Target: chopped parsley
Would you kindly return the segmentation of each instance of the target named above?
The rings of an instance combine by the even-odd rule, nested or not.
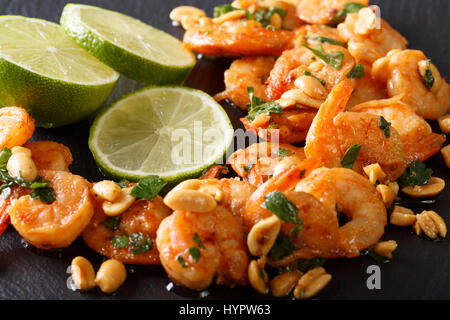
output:
[[[274,214],[281,220],[285,222],[292,223],[295,225],[288,234],[290,235],[294,234],[295,237],[297,237],[299,231],[303,228],[302,223],[302,219],[298,219],[298,208],[285,196],[280,192],[280,191],[276,190],[265,195],[265,202],[261,204],[261,207],[270,211]]]
[[[326,85],[326,82],[324,80],[317,77],[313,75],[312,74],[310,71],[306,70],[305,69],[304,74],[305,76],[309,76],[315,78],[317,80],[324,86]]]
[[[265,28],[274,27],[270,25],[270,21],[271,17],[275,14],[279,14],[282,19],[286,16],[287,12],[288,11],[278,8],[273,8],[269,10],[259,10],[254,13],[254,17],[256,21],[261,23],[261,25]]]
[[[296,248],[291,239],[289,236],[284,234],[280,232],[273,246],[269,252],[268,254],[271,259],[275,260],[279,260],[289,255],[296,250]]]
[[[409,169],[407,169],[399,179],[400,184],[402,187],[419,185],[418,186],[429,184],[428,183],[433,173],[432,169],[426,167],[426,165],[418,160],[416,160],[412,162],[411,161]]]
[[[254,165],[254,163],[250,163],[249,165],[245,166],[243,166],[244,171],[247,173],[248,173],[250,172]]]
[[[119,217],[109,217],[104,220],[103,220],[101,224],[106,227],[112,230],[118,230],[119,228]]]
[[[339,51],[334,52],[330,53],[325,53],[321,44],[318,45],[316,49],[311,48],[311,47],[304,43],[302,45],[311,51],[318,57],[324,61],[326,63],[332,67],[338,70],[341,69],[344,56],[344,53]]]
[[[354,13],[358,13],[361,9],[365,7],[365,6],[359,3],[353,2],[349,2],[344,4],[344,9],[341,10],[337,12],[337,13],[334,18],[333,16],[332,23],[336,25],[337,24],[344,22],[347,15],[347,14]]]
[[[232,11],[243,10],[245,10],[246,14],[248,20],[252,19],[253,17],[249,11],[248,10],[236,8],[227,3],[228,4],[225,4],[214,7],[213,11],[214,17],[219,17],[224,14],[228,13]]]
[[[178,263],[184,268],[187,268],[187,266],[186,262],[182,256],[183,255],[178,255],[177,258]]]
[[[205,249],[204,245],[201,240],[197,233],[195,233],[193,237],[193,241],[198,244],[198,245],[201,249]]]
[[[348,149],[344,155],[343,159],[341,160],[341,164],[343,168],[345,168],[352,169],[358,155],[362,147],[362,145],[353,144],[349,149]]]
[[[310,260],[304,259],[300,259],[297,264],[300,271],[304,273],[308,271],[310,269],[316,267],[323,266],[327,260],[326,258],[316,257],[318,258],[308,259]]]
[[[247,87],[248,92],[250,100],[250,104],[248,104],[248,114],[246,118],[252,121],[260,114],[265,114],[270,115],[270,113],[282,113],[283,109],[280,105],[274,102],[268,102],[264,103],[262,99],[254,95],[254,87]]]
[[[196,264],[201,256],[201,253],[198,247],[194,246],[190,248],[189,247],[189,252],[193,259]]]
[[[321,42],[322,43],[324,43],[346,47],[346,44],[337,40],[330,38],[322,36],[315,36],[317,37],[312,37],[311,40],[317,40]]]
[[[390,129],[391,123],[386,120],[383,116],[379,116],[379,128],[383,131],[386,138],[390,138]]]
[[[19,186],[27,188],[34,189],[29,196],[33,199],[39,199],[43,202],[49,203],[55,201],[56,199],[54,192],[54,189],[50,186],[50,182],[42,181],[42,178],[38,176],[32,183],[22,178],[20,175],[16,177],[12,177],[9,173],[7,169],[7,164],[12,154],[11,150],[7,148],[3,148],[0,152],[0,180],[2,184],[0,186],[0,190],[6,199],[11,195],[11,186]]]
[[[423,77],[425,85],[429,91],[432,88],[435,81],[435,79],[432,72],[430,68],[431,62],[431,60],[427,60],[427,68]]]
[[[153,249],[154,244],[152,240],[149,235],[145,235],[142,233],[133,233],[128,236],[126,235],[116,235],[111,238],[112,243],[114,247],[120,249],[128,247],[130,252],[135,255],[149,251]]]
[[[365,71],[364,66],[361,62],[360,64],[356,65],[347,73],[346,77],[349,78],[361,78],[365,76]]]
[[[165,186],[167,182],[161,178],[157,176],[150,176],[140,180],[136,186],[134,186],[130,194],[137,198],[141,198],[146,199],[152,202],[158,194]]]
[[[129,243],[129,241],[128,236],[124,235],[114,235],[111,240],[114,247],[119,249],[128,247]]]
[[[279,148],[277,152],[277,153],[280,158],[284,158],[293,154],[295,153],[293,151],[281,148]]]

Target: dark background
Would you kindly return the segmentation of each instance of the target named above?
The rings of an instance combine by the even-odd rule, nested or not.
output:
[[[69,275],[65,273],[73,257],[80,254],[92,261],[96,269],[102,261],[102,257],[87,247],[80,239],[70,247],[60,251],[44,252],[23,245],[20,236],[10,227],[0,238],[0,299],[183,299],[200,298],[199,294],[180,288],[169,291],[165,290],[169,280],[161,267],[130,267],[127,282],[112,296],[104,295],[97,291],[86,293],[73,292],[67,288],[66,281]],[[390,226],[386,230],[383,240],[395,239],[399,245],[392,262],[381,265],[381,290],[368,290],[366,286],[366,268],[376,262],[367,256],[351,260],[340,259],[326,262],[326,270],[334,276],[331,284],[317,299],[450,299],[450,242],[446,240],[433,241],[415,236],[410,229]],[[438,68],[444,77],[450,74],[450,62],[448,58],[450,31],[450,0],[375,0],[370,3],[380,5],[382,17],[409,40],[409,47],[423,50]],[[92,0],[77,2],[101,6],[130,15],[181,38],[184,30],[172,26],[168,16],[172,8],[183,4],[199,6],[212,15],[212,8],[227,0]],[[92,118],[64,128],[38,129],[33,140],[51,139],[66,144],[71,148],[74,158],[71,170],[94,182],[103,178],[98,170],[87,146],[88,132]],[[58,22],[61,11],[68,0],[0,0],[0,14],[13,14],[40,18]],[[202,89],[212,95],[223,89],[223,72],[229,64],[228,60],[202,61],[197,64],[186,85]],[[233,289],[214,286],[207,291],[207,299],[250,299],[272,298],[269,296],[260,296],[249,287]],[[439,197],[427,204],[417,203],[407,205],[417,212],[425,209],[437,211],[450,226],[450,192],[448,187]],[[123,94],[143,86],[122,77],[107,103]],[[440,155],[435,155],[427,164],[435,170],[435,175],[450,181],[448,172]],[[238,119],[241,115],[238,110],[223,103],[235,126],[239,125]]]

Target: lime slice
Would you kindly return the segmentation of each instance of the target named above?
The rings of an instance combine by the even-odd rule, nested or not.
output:
[[[90,131],[89,146],[100,168],[105,174],[115,178],[132,180],[137,180],[149,175],[157,175],[175,183],[190,177],[196,177],[205,169],[222,159],[233,139],[233,129],[229,119],[222,107],[207,94],[198,90],[182,87],[148,87],[123,97],[101,112],[97,117]]]
[[[33,116],[39,123],[48,126],[61,126],[78,121],[95,110],[107,99],[119,77],[118,73],[89,54],[68,37],[62,28],[57,24],[38,19],[34,19],[18,16],[0,16],[0,106],[20,106],[30,110]]]
[[[177,85],[183,83],[196,62],[194,55],[184,47],[181,41],[166,33],[150,26],[138,20],[120,13],[92,6],[75,4],[67,4],[64,9],[60,20],[66,31],[72,38],[97,58],[129,78],[145,83],[154,85],[171,84]]]

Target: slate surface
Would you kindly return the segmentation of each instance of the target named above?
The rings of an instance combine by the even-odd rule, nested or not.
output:
[[[96,292],[82,294],[69,290],[66,285],[67,277],[66,270],[74,256],[83,255],[92,261],[97,269],[103,259],[78,240],[70,247],[58,252],[43,253],[31,248],[25,248],[21,243],[21,237],[10,227],[0,239],[0,299],[184,299],[199,298],[198,294],[182,289],[167,291],[166,286],[169,282],[163,270],[156,267],[129,268],[129,277],[125,285],[113,296],[106,296]],[[417,237],[408,229],[388,227],[383,239],[395,239],[400,244],[391,263],[381,265],[381,290],[368,290],[366,286],[366,268],[375,262],[367,256],[352,260],[335,260],[327,262],[327,269],[334,277],[329,288],[318,297],[322,299],[450,299],[450,244],[448,240],[432,241]],[[409,40],[410,48],[420,48],[432,59],[444,76],[450,75],[450,62],[448,58],[450,31],[450,0],[375,0],[371,3],[380,5],[383,18],[387,20]],[[133,16],[179,37],[183,34],[183,30],[171,26],[168,16],[170,9],[178,5],[187,4],[201,7],[211,13],[214,6],[223,3],[225,0],[103,0],[91,0],[78,2],[101,6]],[[102,178],[87,147],[88,130],[92,119],[87,119],[74,125],[50,130],[38,129],[33,139],[37,140],[50,139],[66,144],[71,148],[74,158],[72,171],[94,181]],[[0,14],[15,14],[41,18],[57,22],[66,0],[1,0],[0,5]],[[213,94],[223,89],[223,71],[230,61],[219,60],[215,61],[200,61],[186,84]],[[259,296],[249,288],[233,289],[212,287],[206,299],[228,299],[270,298]],[[434,203],[410,205],[416,211],[427,209],[437,210],[450,224],[450,187]],[[122,78],[108,102],[143,85]],[[444,179],[450,181],[441,157],[437,155],[427,163]],[[238,118],[242,115],[235,109],[224,104],[235,126],[239,126]]]

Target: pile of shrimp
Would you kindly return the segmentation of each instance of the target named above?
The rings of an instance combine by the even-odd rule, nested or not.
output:
[[[11,224],[26,241],[43,250],[68,247],[80,235],[88,246],[102,255],[128,264],[161,265],[175,283],[196,290],[203,290],[214,283],[231,287],[250,285],[260,294],[271,292],[278,297],[293,293],[297,299],[312,297],[325,287],[332,277],[316,261],[339,258],[356,258],[369,250],[390,259],[396,246],[394,241],[381,241],[391,213],[394,199],[399,197],[398,181],[414,161],[425,161],[439,151],[445,142],[445,135],[433,132],[427,120],[435,120],[448,114],[450,86],[422,51],[407,49],[407,41],[385,21],[377,17],[375,9],[365,0],[350,3],[345,0],[302,0],[285,2],[272,0],[238,0],[217,8],[216,18],[208,18],[203,10],[186,6],[175,8],[170,17],[186,29],[184,46],[207,56],[222,56],[236,58],[225,73],[225,90],[214,97],[218,100],[227,99],[249,114],[241,120],[245,127],[265,140],[233,153],[227,161],[238,177],[222,178],[224,166],[214,166],[199,178],[183,181],[163,197],[158,195],[151,200],[131,197],[129,192],[137,183],[125,182],[113,187],[128,204],[121,210],[112,214],[114,202],[95,188],[102,182],[93,183],[68,171],[73,157],[67,146],[51,141],[28,142],[35,129],[32,117],[21,107],[0,108],[0,148],[27,148],[40,178],[50,184],[55,194],[54,201],[46,202],[31,196],[32,189],[15,184],[7,197],[0,197],[0,234]],[[129,244],[136,234],[146,245],[138,249]],[[446,233],[440,223],[439,234],[444,237]],[[418,217],[414,229],[421,230]],[[126,238],[125,244],[114,241]],[[311,269],[299,268],[306,263]]]

